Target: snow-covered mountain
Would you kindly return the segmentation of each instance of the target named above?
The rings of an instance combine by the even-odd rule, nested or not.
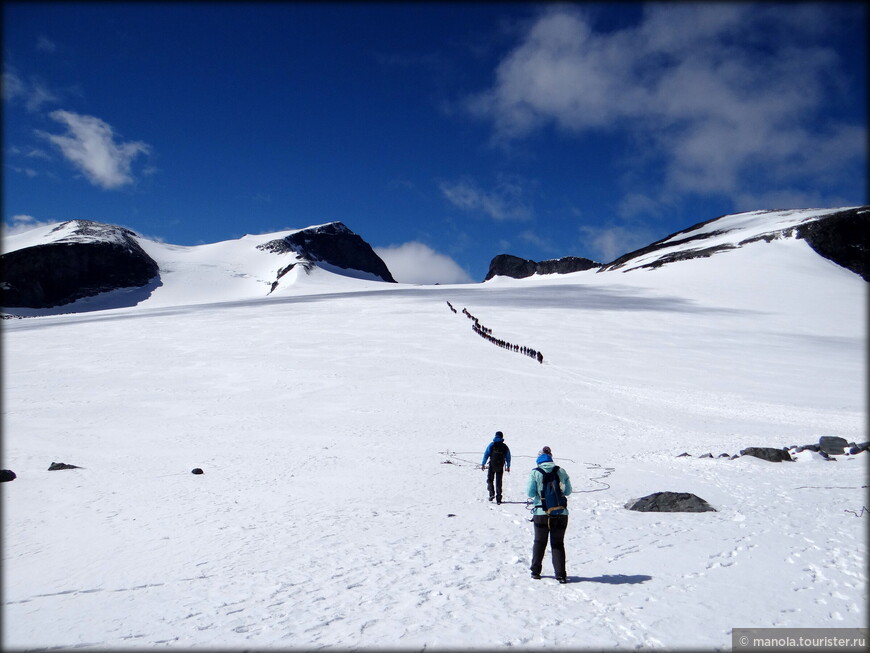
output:
[[[151,307],[245,300],[275,295],[318,292],[324,281],[331,286],[334,274],[344,277],[345,290],[368,288],[368,282],[395,282],[389,270],[368,243],[340,222],[192,247],[182,247],[146,239],[125,228],[83,220],[73,220],[3,238],[3,305],[7,314],[27,316],[98,310],[138,305]],[[502,254],[493,259],[485,281],[504,276],[517,278],[588,271],[607,272],[657,268],[666,264],[731,251],[751,244],[785,238],[803,239],[820,255],[870,280],[870,231],[867,227],[870,207],[855,208],[761,211],[725,216],[696,225],[604,265],[574,256],[540,263]]]
[[[283,292],[295,285],[300,275],[337,276],[394,283],[388,268],[367,243],[340,222],[269,234],[247,235],[240,239],[205,245],[185,247],[158,242],[139,236],[126,228],[83,220],[74,220],[35,229],[3,239],[3,305],[11,314],[30,315],[97,310],[142,304],[153,306],[247,299]]]
[[[269,295],[277,270],[295,257],[257,249],[282,235],[186,248],[135,240],[160,267],[160,285],[137,305],[3,321],[3,466],[17,475],[2,486],[2,650],[99,649],[309,650],[314,649],[728,650],[734,628],[865,628],[868,615],[868,452],[846,450],[831,461],[804,446],[834,435],[856,445],[866,441],[866,283],[859,275],[817,254],[806,239],[782,236],[660,266],[493,279],[483,284],[419,286],[345,277],[299,262]],[[566,540],[568,585],[556,584],[547,554],[541,581],[529,578],[532,535],[526,503],[527,476],[544,444],[573,480]],[[480,458],[498,429],[513,452],[501,506],[489,503]],[[702,513],[638,513],[625,508],[632,500],[663,491],[695,493],[716,510]],[[787,448],[793,461],[774,463],[738,453],[750,447]],[[482,337],[470,313],[498,339],[543,353],[543,363]],[[78,467],[49,472],[52,461]]]
[[[866,281],[870,281],[870,206],[835,209],[815,209],[772,211],[758,211],[729,215],[703,222],[669,236],[641,249],[629,253],[602,267],[600,271],[620,270],[625,271],[642,268],[656,268],[666,264],[730,251],[760,241],[769,242],[783,238],[795,238],[804,240],[820,255],[862,276]]]

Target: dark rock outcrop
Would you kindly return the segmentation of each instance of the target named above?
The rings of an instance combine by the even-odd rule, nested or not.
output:
[[[870,210],[867,206],[834,213],[826,218],[798,226],[796,230],[797,237],[806,240],[812,249],[825,258],[860,275],[866,281],[870,281]]]
[[[806,240],[812,249],[825,258],[860,275],[866,281],[870,281],[870,221],[870,207],[864,206],[843,210],[832,210],[830,214],[818,217],[792,227],[776,230],[746,239],[736,244],[726,244],[704,247],[704,241],[725,234],[728,230],[713,230],[704,233],[689,235],[695,231],[727,216],[701,222],[666,237],[640,249],[628,253],[607,264],[600,266],[598,273],[622,268],[633,269],[630,264],[636,259],[663,249],[684,246],[690,243],[697,243],[698,247],[684,247],[679,251],[663,255],[637,267],[654,269],[673,262],[708,257],[721,252],[731,250],[756,241],[771,241],[787,237],[794,237]]]
[[[200,475],[204,473],[202,469],[200,468],[196,468],[192,469],[191,473],[195,475]]]
[[[334,222],[324,225],[301,230],[279,239],[270,241],[258,246],[259,249],[275,253],[295,252],[301,258],[316,262],[321,261],[346,270],[357,270],[374,275],[385,281],[396,283],[385,263],[363,239],[340,222]]]
[[[772,462],[793,461],[787,449],[779,449],[767,447],[751,447],[740,451],[740,456],[752,456],[764,460]]]
[[[81,467],[75,465],[63,463],[52,462],[49,467],[47,471],[53,471],[71,469],[77,469]]]
[[[2,469],[0,472],[0,482],[8,482],[16,479],[17,475],[11,470],[6,469]]]
[[[81,220],[64,222],[53,231],[71,230],[66,236],[55,241],[6,253],[0,256],[0,265],[2,277],[2,306],[7,307],[48,308],[64,305],[83,298],[122,288],[141,287],[146,285],[159,274],[158,264],[136,242],[134,233],[121,227]]]
[[[489,280],[496,276],[505,276],[518,279],[527,277],[537,274],[565,274],[597,268],[601,264],[585,258],[570,256],[557,259],[553,259],[537,262],[506,254],[500,254],[493,258],[490,264],[489,270],[484,280]]]
[[[845,452],[845,448],[849,446],[849,442],[845,438],[834,436],[821,436],[818,445],[820,452],[830,455],[843,455]]]
[[[630,502],[624,506],[630,510],[644,512],[702,512],[717,511],[709,503],[694,494],[673,492],[658,492]]]

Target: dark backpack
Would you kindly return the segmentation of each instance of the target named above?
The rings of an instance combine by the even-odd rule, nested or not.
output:
[[[494,441],[490,448],[490,465],[493,467],[500,467],[505,464],[506,458],[507,445],[502,441]]]
[[[563,514],[567,506],[567,499],[562,491],[558,474],[559,466],[554,466],[551,472],[546,472],[541,467],[534,468],[543,475],[542,488],[540,496],[542,509],[549,515],[556,515]]]

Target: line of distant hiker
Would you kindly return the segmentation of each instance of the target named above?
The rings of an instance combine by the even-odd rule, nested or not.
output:
[[[543,354],[531,348],[510,343],[504,340],[498,339],[492,336],[492,330],[480,324],[478,318],[469,313],[466,308],[462,308],[462,312],[473,321],[472,329],[479,335],[497,346],[526,355],[537,360],[541,365],[543,362]],[[456,310],[449,301],[446,302],[453,312],[457,314]]]
[[[544,445],[536,460],[536,467],[531,471],[526,488],[527,497],[535,499],[532,521],[534,526],[534,540],[530,570],[533,579],[541,579],[542,564],[548,541],[550,545],[552,562],[556,579],[561,583],[567,583],[564,538],[568,523],[567,495],[573,493],[569,476],[564,469],[554,464],[550,447]],[[504,470],[510,472],[511,454],[502,432],[498,431],[485,450],[480,469],[487,469],[488,460],[487,487],[490,502],[495,498],[498,504],[502,504],[502,482]]]

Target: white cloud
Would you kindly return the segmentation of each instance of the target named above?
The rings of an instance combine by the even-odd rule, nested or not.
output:
[[[450,284],[473,283],[473,278],[451,258],[435,251],[426,245],[415,240],[404,244],[387,247],[377,247],[373,250],[383,259],[395,280],[402,283],[417,284]]]
[[[43,35],[38,37],[35,50],[48,53],[53,53],[57,51],[57,44],[48,38]]]
[[[3,99],[7,101],[11,101],[24,95],[25,84],[15,72],[9,69],[5,69],[3,73],[2,84]]]
[[[617,207],[617,214],[622,218],[633,218],[637,216],[648,215],[655,215],[661,213],[661,206],[659,202],[645,194],[640,192],[628,192],[620,201]]]
[[[28,215],[20,214],[11,217],[4,225],[3,236],[11,236],[45,226],[56,224],[56,221],[38,221],[35,217]]]
[[[49,114],[53,119],[66,125],[68,132],[64,135],[55,135],[42,132],[37,132],[58,147],[65,157],[84,173],[90,182],[105,189],[115,189],[133,182],[131,168],[133,160],[140,154],[147,154],[150,150],[149,146],[141,141],[127,142],[116,142],[112,127],[99,118],[58,110]]]
[[[24,174],[29,177],[32,178],[39,176],[38,172],[32,168],[28,167],[23,167],[10,164],[7,164],[7,167],[13,171],[20,174]]]
[[[21,101],[29,112],[38,112],[44,105],[58,102],[58,97],[48,88],[46,84],[36,77],[32,77],[28,80],[23,79],[13,68],[7,66],[3,73],[3,100],[13,102]]]
[[[635,250],[652,242],[652,236],[648,230],[641,228],[629,228],[622,226],[599,227],[581,226],[581,237],[586,246],[591,258],[601,263],[609,263],[622,255]]]
[[[832,30],[830,16],[821,8],[792,13],[792,7],[721,3],[658,3],[646,5],[640,24],[611,32],[597,32],[584,10],[573,7],[549,7],[533,22],[519,44],[498,65],[492,87],[467,99],[466,108],[473,114],[492,122],[496,141],[503,144],[527,136],[549,124],[569,133],[628,130],[657,156],[666,191],[705,193],[735,193],[747,182],[763,178],[779,184],[810,179],[820,170],[835,172],[865,157],[866,129],[863,125],[831,123],[819,130],[819,115],[832,93],[844,90],[837,52],[814,41],[823,29]],[[830,134],[850,134],[852,147],[830,147]]]
[[[533,211],[525,197],[528,193],[528,183],[518,178],[502,176],[493,190],[483,190],[474,180],[466,179],[450,182],[442,182],[439,186],[442,193],[449,202],[460,209],[471,212],[482,213],[498,221],[513,220],[525,220],[533,217]]]

